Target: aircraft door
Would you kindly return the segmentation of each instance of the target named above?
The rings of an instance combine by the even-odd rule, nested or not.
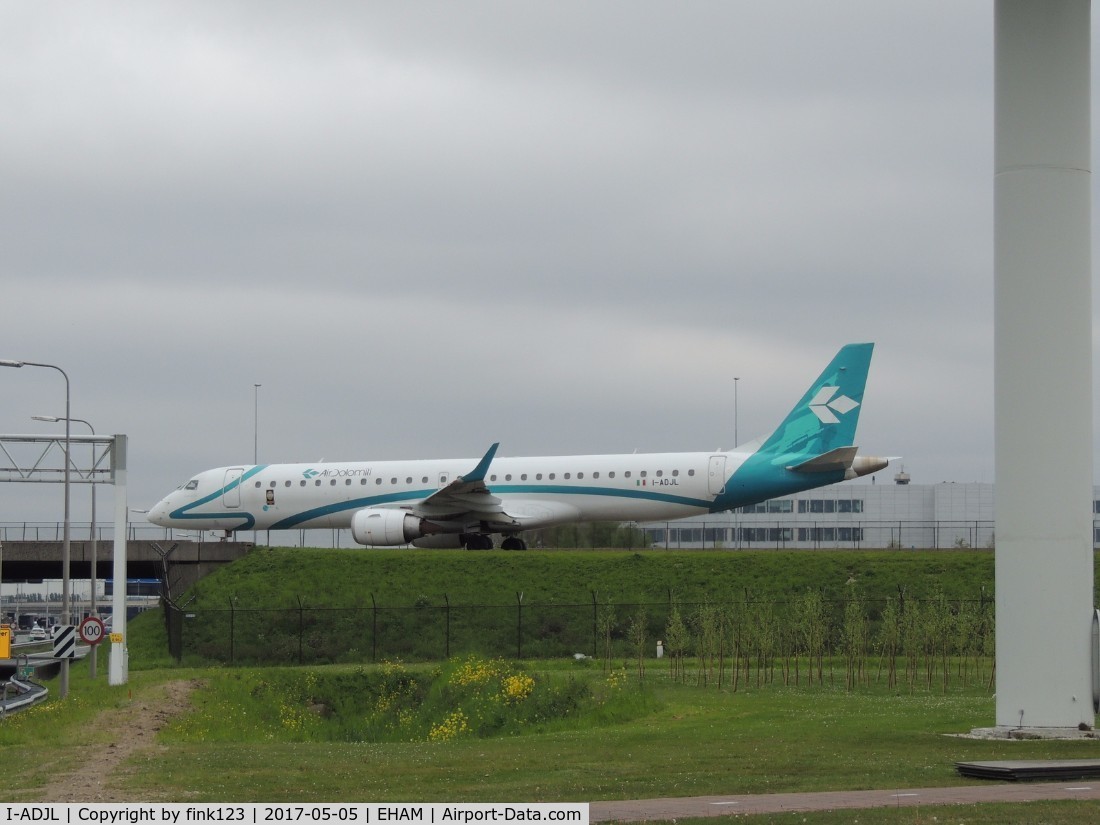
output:
[[[244,472],[244,468],[228,468],[225,474],[223,488],[223,505],[229,508],[239,508],[241,503],[241,497],[240,480]]]
[[[724,491],[726,479],[726,456],[712,456],[709,461],[708,472],[708,493],[713,496],[718,496]]]

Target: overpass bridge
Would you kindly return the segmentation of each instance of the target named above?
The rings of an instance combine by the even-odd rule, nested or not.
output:
[[[127,578],[154,578],[164,582],[166,595],[177,596],[219,567],[241,558],[255,546],[250,542],[202,542],[171,539],[151,540],[129,539],[127,545]],[[44,580],[62,578],[62,540],[5,540],[2,545],[2,573],[4,582],[40,582]],[[91,579],[91,541],[70,540],[70,577],[74,579]],[[96,556],[96,577],[101,580],[111,578],[113,573],[112,556],[109,543],[100,541]]]

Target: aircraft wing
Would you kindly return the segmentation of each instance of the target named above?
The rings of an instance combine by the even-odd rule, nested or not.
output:
[[[493,444],[471,472],[457,477],[448,484],[415,505],[411,511],[435,523],[462,521],[482,523],[494,531],[519,529],[520,523],[504,511],[501,500],[493,495],[485,482],[487,472],[499,446],[499,442]]]

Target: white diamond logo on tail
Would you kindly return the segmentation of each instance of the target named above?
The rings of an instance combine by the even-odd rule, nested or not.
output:
[[[838,424],[840,419],[833,413],[846,414],[859,406],[859,402],[843,395],[833,398],[838,389],[837,387],[825,386],[818,391],[810,402],[809,408],[823,424]]]

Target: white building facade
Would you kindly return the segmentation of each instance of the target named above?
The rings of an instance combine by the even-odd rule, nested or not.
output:
[[[944,483],[931,485],[877,484],[841,484],[775,499],[726,513],[668,522],[642,524],[653,547],[673,549],[830,549],[834,548],[911,549],[994,548],[994,485],[989,483]],[[1094,514],[1100,511],[1100,502],[1094,504]]]

